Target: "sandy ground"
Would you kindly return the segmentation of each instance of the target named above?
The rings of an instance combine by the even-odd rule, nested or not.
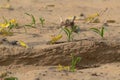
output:
[[[9,67],[6,69],[3,68],[1,69],[7,71],[9,76],[13,76],[17,77],[21,80],[27,79],[32,80],[49,80],[47,79],[52,80],[119,80],[120,78],[120,63],[113,63],[111,64],[102,65],[99,67],[94,68],[82,69],[78,70],[74,72],[62,71],[58,71],[57,67],[53,66],[55,67],[50,66],[48,67],[43,66],[45,67],[36,66],[32,67],[34,66],[26,66],[22,67],[24,66]]]
[[[106,49],[110,50],[108,51],[107,51],[103,49],[99,49],[110,54],[114,52],[118,53],[117,55],[113,54],[108,58],[109,56],[107,55],[104,57],[99,54],[103,52],[98,52],[101,60],[102,60],[102,57],[106,59],[112,59],[107,61],[113,62],[115,63],[107,63],[96,68],[90,68],[78,70],[75,72],[60,72],[56,70],[56,68],[51,69],[51,66],[53,66],[49,64],[53,62],[49,62],[49,58],[46,58],[48,62],[49,66],[46,67],[40,66],[40,62],[38,61],[39,62],[39,66],[33,64],[32,62],[29,66],[24,64],[24,60],[29,62],[28,60],[32,61],[32,56],[37,59],[33,61],[38,60],[37,56],[32,54],[26,55],[29,51],[25,52],[22,56],[22,57],[17,66],[11,65],[12,63],[11,62],[18,58],[20,56],[19,53],[22,54],[22,50],[25,51],[22,49],[15,49],[17,50],[12,49],[10,50],[6,48],[1,48],[4,46],[2,45],[6,46],[6,44],[0,45],[1,52],[0,53],[1,57],[0,58],[0,64],[1,66],[0,71],[7,71],[11,73],[12,74],[8,74],[8,76],[15,76],[19,78],[19,80],[23,80],[27,79],[32,80],[80,80],[120,80],[120,65],[119,60],[120,62],[119,56],[120,50],[119,52],[120,44],[120,36],[119,38],[120,32],[120,10],[119,12],[120,4],[119,6],[120,0],[19,0],[10,0],[10,3],[5,0],[0,0],[0,5],[4,6],[2,5],[10,4],[12,8],[12,10],[4,9],[0,9],[0,20],[2,23],[2,16],[6,17],[7,19],[11,19],[15,18],[21,27],[31,21],[29,17],[23,13],[30,13],[34,15],[37,21],[38,24],[39,22],[39,17],[44,17],[45,19],[45,23],[44,28],[41,28],[41,25],[39,24],[36,25],[37,28],[27,28],[27,33],[25,33],[23,28],[13,30],[15,35],[11,36],[0,36],[0,38],[6,38],[10,41],[17,40],[21,40],[28,44],[29,46],[34,48],[36,49],[40,48],[40,49],[48,47],[54,47],[54,45],[47,45],[47,43],[50,39],[50,36],[53,35],[58,34],[60,30],[60,18],[63,18],[64,21],[66,18],[75,16],[79,17],[81,13],[82,13],[88,16],[97,12],[99,13],[107,8],[109,9],[103,14],[103,15],[99,17],[100,21],[100,23],[92,23],[88,24],[78,20],[76,23],[79,27],[80,25],[81,33],[78,35],[74,36],[75,40],[86,39],[94,39],[101,40],[101,37],[89,30],[89,28],[94,27],[101,27],[102,24],[107,20],[115,20],[115,23],[108,23],[107,31],[105,33],[105,39],[106,39],[111,42],[115,40],[115,41],[118,46],[118,47],[111,44],[113,48],[107,48],[105,45],[105,49]],[[92,59],[93,63],[94,58],[96,60],[95,56],[91,58],[87,57],[84,56],[86,59],[89,58],[88,60]],[[67,42],[66,41],[66,36],[63,36],[63,39],[59,41]],[[9,56],[14,54],[15,56],[17,53],[17,58]],[[29,57],[31,57],[31,59],[25,59],[27,55]],[[56,62],[60,55],[56,57]],[[38,50],[34,51],[37,53],[40,51]],[[61,60],[63,56],[63,53],[60,58]],[[84,49],[89,51],[89,49],[85,48]],[[86,51],[82,53],[87,53],[87,51]],[[48,54],[44,56],[49,56]],[[49,55],[54,55],[55,54],[51,54]],[[119,59],[113,59],[116,58],[116,57]],[[68,49],[69,45],[67,45]],[[99,48],[95,48],[93,49],[97,49]],[[55,57],[51,57],[50,59]],[[10,62],[7,60],[11,60]],[[63,62],[61,61],[61,63],[65,63]],[[89,63],[88,61],[85,63]],[[62,34],[64,35],[63,31]],[[7,46],[10,47],[11,49],[11,46]],[[60,53],[59,50],[58,53]],[[60,62],[59,59],[58,62]],[[78,44],[77,47],[79,46]],[[49,51],[52,49],[48,50]]]

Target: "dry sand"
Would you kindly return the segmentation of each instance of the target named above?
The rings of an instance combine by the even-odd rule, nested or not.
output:
[[[20,40],[21,40],[28,44],[30,47],[27,49],[18,46],[14,46],[6,44],[1,44],[0,47],[0,67],[1,65],[0,71],[8,71],[8,76],[14,76],[19,78],[19,80],[23,80],[27,79],[32,80],[83,80],[120,80],[120,36],[120,10],[119,12],[120,4],[120,0],[19,0],[10,0],[9,4],[11,5],[13,9],[12,10],[4,9],[0,9],[0,20],[2,23],[2,16],[4,16],[9,19],[15,18],[18,22],[21,27],[25,24],[29,23],[31,21],[29,17],[23,13],[29,13],[33,14],[36,18],[37,19],[37,23],[39,23],[39,17],[42,17],[41,16],[45,18],[45,23],[44,28],[41,28],[41,25],[39,24],[36,25],[37,28],[27,28],[27,33],[25,33],[23,28],[13,30],[14,34],[13,36],[0,36],[1,39],[6,37],[9,41]],[[49,45],[46,43],[50,40],[50,36],[53,35],[58,34],[60,30],[60,18],[61,16],[64,20],[69,17],[77,16],[78,18],[81,13],[82,13],[86,15],[90,15],[97,12],[100,12],[106,9],[107,7],[108,9],[103,15],[99,17],[100,21],[100,23],[90,23],[88,24],[78,20],[76,23],[79,27],[80,25],[81,33],[78,35],[74,35],[75,41],[73,42],[66,42],[66,36],[63,36],[63,39],[59,41],[61,42],[65,42],[63,43],[53,45]],[[78,68],[83,68],[79,70],[75,72],[60,72],[55,69],[57,68],[51,68],[59,64],[66,65],[70,65],[71,58],[69,57],[71,53],[75,53],[76,57],[77,56],[83,57],[80,63],[78,64]],[[94,27],[101,27],[101,25],[107,20],[115,20],[115,23],[108,23],[107,31],[105,33],[105,39],[103,40],[95,33],[89,30],[89,28]],[[2,5],[7,4],[7,0],[0,0],[0,5]],[[64,35],[63,31],[62,34]]]

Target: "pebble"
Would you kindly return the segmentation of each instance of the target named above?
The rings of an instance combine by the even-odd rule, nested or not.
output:
[[[90,75],[95,76],[100,76],[96,73],[93,73]]]
[[[40,78],[36,78],[33,80],[40,80]]]
[[[44,76],[46,76],[46,74],[41,74]]]

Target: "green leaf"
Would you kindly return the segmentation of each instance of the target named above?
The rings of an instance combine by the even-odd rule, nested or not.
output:
[[[68,38],[68,41],[71,41],[73,39],[72,36],[72,31],[66,27],[64,28],[63,29],[66,34]]]
[[[24,25],[30,27],[35,28],[35,26],[31,25],[27,24],[29,25]]]
[[[9,31],[15,27],[14,25],[10,23],[10,26],[7,28],[9,28],[8,32]]]
[[[67,28],[65,28],[66,33],[67,31],[68,37],[71,33],[71,30]]]
[[[5,80],[18,80],[18,78],[16,77],[9,77],[7,78],[3,79]]]
[[[31,14],[27,13],[25,13],[26,15],[31,16]]]
[[[78,56],[75,60],[74,65],[76,65],[79,61],[80,63],[81,58],[79,57]]]
[[[103,38],[104,36],[104,32],[105,28],[103,26],[100,30],[96,28],[90,28],[90,29],[98,34]]]
[[[74,26],[72,26],[72,31],[78,34],[80,32],[80,28],[76,25]]]
[[[43,27],[45,20],[44,18],[40,17],[39,19],[42,26]]]
[[[100,30],[96,28],[90,28],[90,30],[91,30],[99,34],[100,34]]]
[[[36,22],[35,18],[31,13],[32,20],[32,24],[36,24]]]
[[[24,13],[29,16],[30,16],[32,20],[31,25],[34,24],[35,26],[36,22],[35,17],[31,14],[28,13]]]
[[[101,32],[101,37],[104,37],[104,29],[106,28],[102,27]]]
[[[80,62],[81,58],[82,57],[76,57],[72,54],[71,53],[72,59],[70,71],[74,72],[75,71],[75,67],[78,62]]]

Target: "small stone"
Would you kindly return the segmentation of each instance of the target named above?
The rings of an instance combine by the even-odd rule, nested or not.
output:
[[[61,74],[61,76],[64,76],[64,74]]]
[[[120,65],[117,65],[117,67],[120,67]]]
[[[104,74],[102,72],[99,74]]]
[[[72,80],[76,80],[78,79],[74,79]]]
[[[4,42],[8,41],[7,38],[3,38],[2,41],[6,41]]]
[[[100,76],[96,73],[93,73],[90,75],[95,76]]]
[[[35,78],[34,80],[41,80],[39,78]]]
[[[38,74],[41,75],[41,73]]]
[[[44,72],[47,73],[47,71]]]
[[[46,74],[41,74],[44,76],[46,76]]]
[[[83,73],[83,71],[78,71],[79,73]]]
[[[17,42],[19,41],[11,41],[10,44],[13,45],[17,45]]]
[[[34,66],[39,66],[39,64],[34,64]]]

